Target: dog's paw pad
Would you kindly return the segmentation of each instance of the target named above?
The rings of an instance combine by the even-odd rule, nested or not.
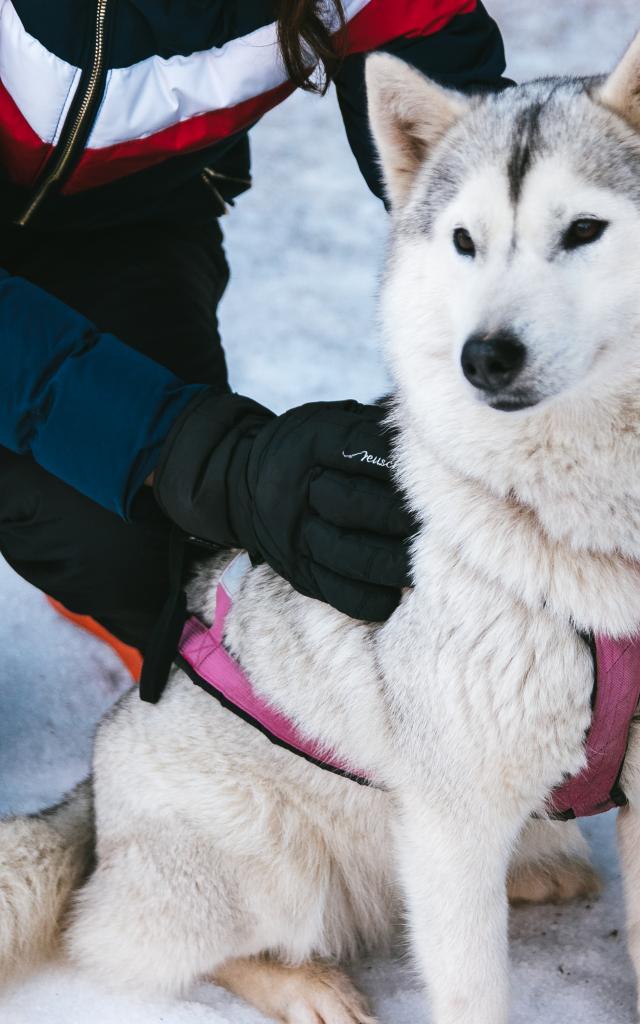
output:
[[[508,893],[510,902],[514,904],[531,904],[560,903],[597,896],[601,889],[601,879],[590,863],[582,858],[565,856],[557,860],[519,866],[510,876],[508,882]]]

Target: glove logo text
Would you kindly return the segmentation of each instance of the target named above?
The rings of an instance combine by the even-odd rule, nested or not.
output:
[[[393,461],[385,459],[370,453],[366,449],[358,452],[349,454],[343,450],[342,455],[345,459],[358,459],[359,461],[378,466],[382,468],[393,469],[394,465]]]

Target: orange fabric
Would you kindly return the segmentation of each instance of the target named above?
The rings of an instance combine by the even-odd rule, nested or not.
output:
[[[129,671],[135,682],[139,682],[143,660],[140,652],[136,649],[127,645],[120,641],[107,630],[89,616],[81,615],[71,612],[60,603],[52,598],[47,598],[55,610],[79,627],[84,629],[112,647]]]

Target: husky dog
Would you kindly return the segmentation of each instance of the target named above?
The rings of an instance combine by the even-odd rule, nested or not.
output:
[[[386,939],[404,912],[415,958],[424,976],[434,1024],[505,1024],[508,1015],[507,888],[519,899],[563,898],[590,891],[596,883],[576,824],[537,820],[554,786],[583,767],[593,678],[587,631],[619,637],[640,633],[640,36],[607,79],[550,79],[473,100],[441,88],[391,56],[372,56],[366,66],[372,121],[393,212],[393,231],[382,301],[383,332],[396,387],[397,474],[422,525],[413,548],[414,587],[382,627],[359,623],[296,593],[264,565],[247,573],[226,624],[225,641],[261,695],[302,731],[370,775],[381,788],[366,788],[322,770],[265,739],[174,670],[161,703],[149,708],[129,694],[102,722],[96,740],[93,779],[56,810],[0,826],[0,960],[7,971],[44,949],[64,922],[67,948],[74,960],[113,981],[178,993],[199,976],[212,976],[272,1016],[293,1024],[362,1024],[371,1017],[336,962]],[[622,783],[630,802],[619,817],[632,960],[640,971],[640,731],[634,726]],[[199,574],[190,591],[191,608],[208,623],[223,558]]]

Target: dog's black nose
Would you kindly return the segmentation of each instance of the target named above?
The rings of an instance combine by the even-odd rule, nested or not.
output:
[[[468,339],[463,348],[461,355],[461,363],[464,375],[471,384],[478,389],[493,394],[499,392],[514,381],[524,366],[526,354],[526,348],[515,335],[506,330],[492,335],[475,334]]]

